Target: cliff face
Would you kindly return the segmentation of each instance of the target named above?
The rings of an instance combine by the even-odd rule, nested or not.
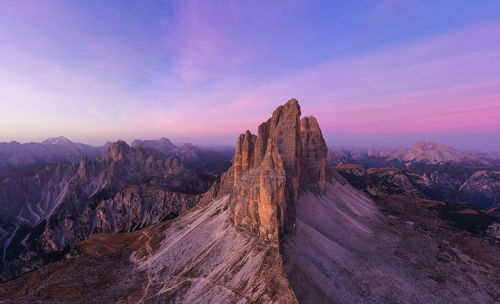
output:
[[[300,129],[302,148],[301,169],[302,167],[300,183],[302,187],[316,194],[321,192],[325,188],[326,173],[327,153],[328,153],[326,144],[323,138],[321,130],[317,121],[314,117],[310,116],[302,117]]]
[[[295,203],[301,191],[307,191],[319,194],[325,186],[325,177],[327,148],[317,121],[314,117],[305,117],[300,120],[301,111],[297,100],[291,99],[284,105],[277,108],[270,119],[259,126],[257,136],[247,131],[239,136],[234,161],[232,167],[223,179],[222,188],[231,193],[231,215],[233,223],[240,228],[273,243],[277,243],[281,234],[294,229],[295,223]],[[232,188],[226,184],[232,182]]]
[[[185,167],[176,160],[152,149],[138,148],[130,148],[124,141],[118,141],[110,146],[103,157],[96,160],[82,159],[80,163],[64,164],[46,167],[38,170],[13,172],[0,177],[0,252],[0,280],[7,280],[53,261],[80,242],[96,232],[113,232],[132,231],[157,222],[173,217],[194,206],[200,199],[200,194],[210,187],[211,182]]]

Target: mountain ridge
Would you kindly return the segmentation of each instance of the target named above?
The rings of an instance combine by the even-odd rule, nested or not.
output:
[[[0,278],[4,280],[15,277],[26,271],[42,266],[51,260],[40,257],[60,254],[95,232],[126,231],[140,228],[176,215],[194,206],[200,200],[200,195],[210,187],[211,182],[182,166],[177,159],[167,157],[162,153],[154,149],[132,148],[123,141],[118,141],[109,146],[102,158],[91,160],[85,157],[78,163],[51,165],[35,170],[33,175],[19,175],[14,172],[0,176],[0,199],[3,203],[0,216],[2,220],[2,258]]]

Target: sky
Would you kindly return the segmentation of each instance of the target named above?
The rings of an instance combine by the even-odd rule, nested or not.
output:
[[[52,1],[0,0],[0,141],[40,141],[46,138],[61,135],[75,141],[98,145],[110,140],[154,139],[166,136],[175,142],[192,142],[198,144],[235,144],[237,135],[248,129],[254,133],[259,124],[267,119],[275,108],[291,98],[299,99],[303,114],[316,116],[328,145],[395,147],[405,146],[419,140],[431,140],[465,150],[500,151],[500,1],[314,1],[211,1],[207,0],[157,1]]]

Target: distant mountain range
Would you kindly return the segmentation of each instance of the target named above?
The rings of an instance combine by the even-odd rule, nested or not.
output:
[[[168,156],[172,156],[177,158],[187,167],[197,171],[203,172],[215,175],[219,175],[224,172],[230,167],[232,157],[234,156],[235,148],[230,146],[219,146],[201,147],[188,143],[177,146],[168,139],[163,137],[157,140],[134,140],[131,144],[132,147],[142,147],[153,148],[163,153]]]
[[[102,156],[105,151],[112,143],[108,142],[103,146],[92,146],[80,143],[76,143],[62,136],[47,139],[38,144],[33,142],[21,144],[14,141],[9,143],[5,142],[0,143],[0,174],[4,173],[10,170],[32,166],[37,166],[49,164],[53,164],[79,162],[84,156],[91,160]],[[138,147],[153,148],[161,152],[167,156],[172,156],[178,159],[189,168],[202,172],[218,175],[225,171],[230,165],[231,160],[234,154],[234,147],[226,146],[202,147],[190,144],[189,143],[178,146],[174,144],[168,139],[163,137],[157,140],[134,140],[131,144],[132,147]]]
[[[467,166],[492,167],[496,167],[500,166],[500,153],[495,152],[489,153],[481,153],[463,152],[453,148],[444,145],[426,141],[418,141],[410,147],[398,149],[364,148],[345,146],[330,146],[328,160],[330,165],[336,165],[348,163],[356,163],[367,167],[376,168],[389,167],[413,169],[425,168],[427,166],[460,167]]]
[[[34,165],[55,164],[65,162],[79,162],[83,156],[90,159],[94,159],[103,155],[106,146],[100,146],[96,147],[79,143],[75,143],[64,137],[60,136],[59,137],[49,138],[39,144],[34,142],[21,144],[14,141],[8,143],[4,142],[0,143],[0,174],[13,169]]]
[[[386,149],[335,147],[330,149],[328,161],[336,170],[354,186],[370,194],[379,196],[397,194],[420,197],[454,203],[468,203],[487,208],[492,205],[500,202],[500,159],[496,153],[466,153],[447,146],[430,142],[420,141],[408,148],[396,149]]]

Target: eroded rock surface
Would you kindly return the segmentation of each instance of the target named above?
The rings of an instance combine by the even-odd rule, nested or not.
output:
[[[211,182],[200,177],[194,172],[187,169],[174,158],[169,158],[154,149],[132,148],[122,141],[118,141],[110,146],[102,158],[95,160],[82,159],[80,163],[61,164],[34,170],[11,172],[0,177],[0,239],[1,245],[0,280],[8,280],[60,258],[79,242],[98,232],[132,231],[174,216],[195,205],[200,198],[199,194],[210,188]]]
[[[258,134],[254,135],[247,131],[239,136],[234,160],[231,173],[233,177],[232,181],[231,210],[233,222],[236,226],[259,236],[265,240],[277,243],[281,234],[294,229],[295,223],[295,204],[300,191],[308,191],[319,194],[325,185],[325,178],[327,147],[321,133],[319,125],[314,117],[305,117],[300,120],[301,111],[297,100],[291,99],[284,105],[277,108],[270,119],[258,126]]]

